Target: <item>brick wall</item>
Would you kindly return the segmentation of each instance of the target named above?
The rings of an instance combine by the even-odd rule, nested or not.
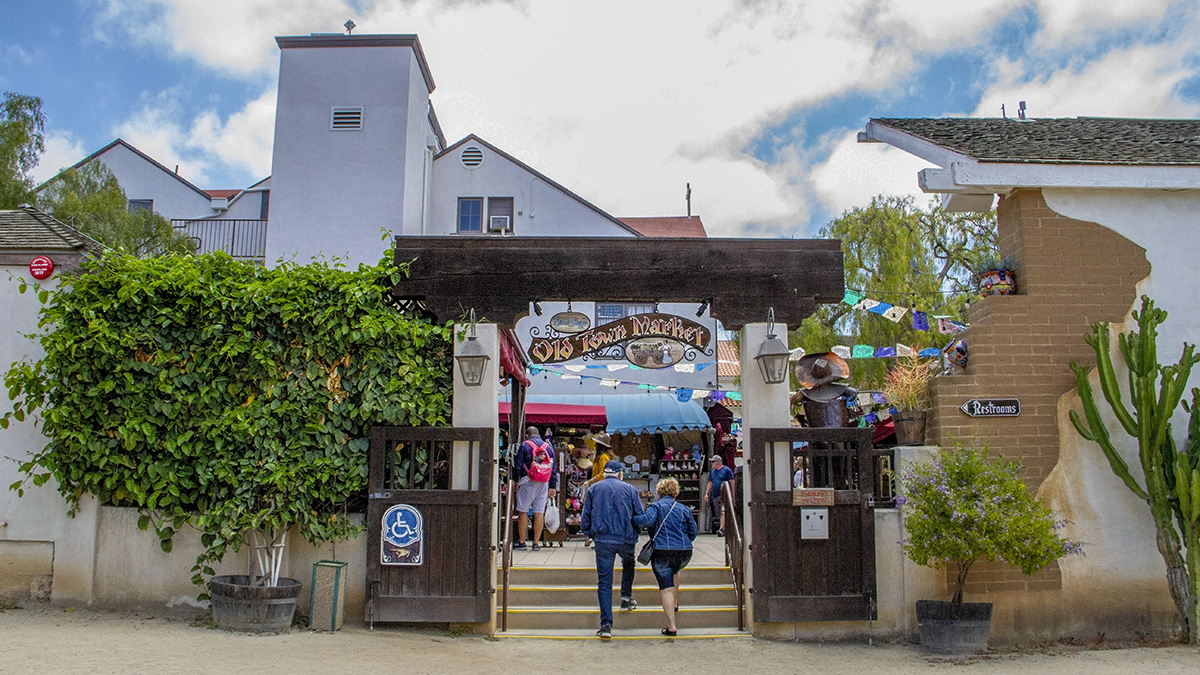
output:
[[[1022,459],[1030,486],[1040,485],[1058,461],[1057,403],[1076,383],[1069,366],[1072,361],[1094,364],[1094,354],[1082,337],[1094,322],[1122,322],[1135,300],[1135,284],[1151,273],[1143,248],[1099,225],[1063,217],[1047,208],[1039,190],[1026,188],[1001,198],[997,209],[1000,254],[1015,259],[1018,295],[985,297],[970,307],[969,329],[963,333],[969,348],[968,366],[961,375],[936,378],[931,391],[932,406],[927,437],[928,443],[951,447],[957,439],[987,438],[992,453]],[[969,578],[968,592],[1057,588],[1061,581],[1057,567],[1027,578],[1016,569],[998,565],[975,565]],[[971,398],[1019,398],[1022,413],[1016,418],[969,418],[958,407]]]

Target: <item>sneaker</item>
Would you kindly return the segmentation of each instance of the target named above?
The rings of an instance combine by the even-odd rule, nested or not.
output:
[[[723,529],[719,529],[717,532],[717,536],[722,537],[726,536],[725,535],[725,533]]]
[[[524,542],[513,544],[512,549],[513,550],[521,551],[526,550],[527,546]]]
[[[601,626],[597,632],[597,636],[603,639],[608,639],[612,637],[612,629],[611,625],[605,625]]]
[[[531,550],[536,552],[541,550],[541,548],[538,543],[533,543],[535,544],[532,544]]]
[[[621,611],[630,611],[634,610],[637,606],[636,600],[632,599],[622,599],[620,607]]]

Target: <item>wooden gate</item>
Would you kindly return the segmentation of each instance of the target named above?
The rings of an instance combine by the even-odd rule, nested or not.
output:
[[[372,430],[369,463],[368,544],[367,575],[368,593],[366,620],[388,622],[487,622],[491,621],[494,430],[489,428],[423,428],[377,427]],[[408,524],[420,523],[419,543],[402,549],[384,541],[383,518],[395,505],[410,505]],[[404,564],[394,564],[402,557]]]
[[[753,615],[755,622],[874,620],[876,588],[873,503],[875,467],[870,428],[799,428],[795,429],[752,429],[749,474],[753,577]],[[828,539],[801,538],[802,506],[794,505],[792,482],[796,458],[804,457],[809,501],[833,501],[827,508]]]

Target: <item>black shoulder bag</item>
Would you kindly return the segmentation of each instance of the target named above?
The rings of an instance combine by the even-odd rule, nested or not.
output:
[[[648,565],[651,561],[654,552],[656,548],[655,539],[678,502],[675,502],[660,523],[654,534],[643,546],[640,550],[637,557],[638,562]]]

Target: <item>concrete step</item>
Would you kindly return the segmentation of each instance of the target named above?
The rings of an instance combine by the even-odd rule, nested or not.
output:
[[[677,640],[732,639],[751,639],[752,635],[748,632],[724,628],[684,628],[680,625],[677,636],[669,638],[660,634],[661,626],[653,628],[633,628],[623,627],[615,628],[611,640]],[[497,637],[508,639],[584,640],[601,640],[596,634],[597,627],[584,629],[522,630],[512,630],[496,633]]]
[[[552,631],[598,629],[600,624],[600,610],[595,604],[587,606],[508,607],[507,631],[547,630]],[[710,629],[716,628],[736,632],[737,618],[736,606],[693,606],[681,605],[676,620],[679,627],[686,630],[701,628]],[[614,607],[614,628],[619,630],[638,629],[659,629],[666,624],[660,605],[643,605],[631,611],[622,611]]]
[[[589,585],[551,585],[509,586],[509,607],[584,606],[597,602],[597,589],[594,581]],[[736,593],[733,584],[698,585],[694,586],[685,585],[681,580],[679,596],[681,606],[736,605]],[[635,584],[633,596],[640,606],[659,607],[661,598],[657,585],[652,583]],[[614,597],[619,597],[619,581],[613,588]]]
[[[513,566],[510,571],[509,586],[537,586],[554,585],[577,586],[596,585],[596,570],[592,567],[552,566]],[[732,583],[732,573],[729,567],[721,566],[688,566],[680,574],[680,586],[686,589],[689,585],[698,586],[708,586]],[[647,566],[639,565],[635,579],[650,581],[654,579],[653,573]],[[619,581],[621,570],[618,563],[613,575]]]

